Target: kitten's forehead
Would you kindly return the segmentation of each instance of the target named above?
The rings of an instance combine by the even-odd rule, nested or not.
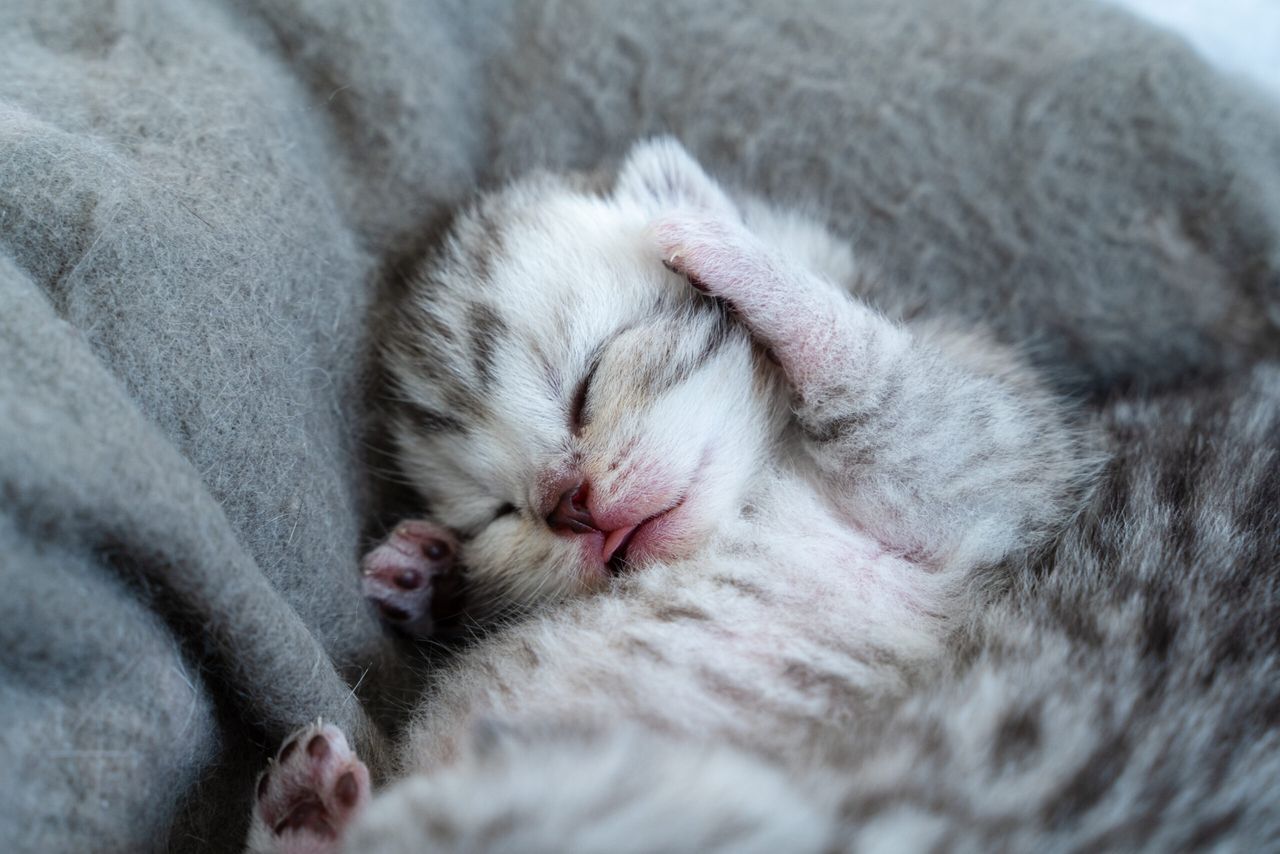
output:
[[[688,300],[691,296],[663,270],[657,251],[646,232],[647,214],[638,206],[576,191],[573,187],[540,182],[533,187],[519,186],[493,197],[456,231],[450,259],[457,275],[449,277],[454,293],[441,296],[471,299],[482,295],[515,326],[576,326],[593,318],[607,323],[628,312],[648,312]],[[561,327],[559,334],[573,334],[575,329]],[[537,328],[540,335],[554,330]]]

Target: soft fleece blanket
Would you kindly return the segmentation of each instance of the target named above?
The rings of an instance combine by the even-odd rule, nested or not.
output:
[[[901,310],[961,313],[1025,342],[1066,388],[1086,396],[1133,384],[1155,386],[1242,362],[1274,341],[1280,270],[1280,116],[1266,99],[1219,78],[1178,42],[1087,0],[818,0],[795,7],[766,0],[525,2],[423,0],[6,0],[0,7],[0,838],[8,851],[234,850],[241,841],[254,772],[282,736],[317,715],[342,724],[376,766],[408,684],[403,657],[359,598],[356,565],[377,502],[365,447],[371,391],[369,309],[428,245],[449,208],[477,188],[533,167],[597,167],[644,134],[674,131],[721,177],[822,213],[894,282]],[[1080,323],[1080,301],[1116,299],[1115,322]]]

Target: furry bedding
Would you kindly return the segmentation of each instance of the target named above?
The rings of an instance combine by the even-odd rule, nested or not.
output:
[[[540,3],[307,0],[120,2],[10,0],[0,5],[0,662],[0,836],[12,851],[235,850],[242,838],[253,778],[269,748],[316,715],[344,726],[375,766],[411,673],[358,594],[356,563],[378,496],[366,451],[371,307],[426,247],[453,205],[479,187],[534,167],[595,167],[644,134],[673,131],[724,178],[822,213],[922,312],[961,313],[1033,348],[1064,389],[1083,396],[1162,386],[1231,368],[1274,346],[1280,315],[1280,115],[1273,104],[1218,77],[1180,44],[1101,4],[1055,0],[952,0],[942,20],[933,0],[829,0],[786,12],[770,0]]]

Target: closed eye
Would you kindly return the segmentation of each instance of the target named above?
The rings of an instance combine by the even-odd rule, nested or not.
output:
[[[571,429],[574,434],[578,434],[585,425],[584,415],[591,382],[599,366],[600,361],[598,357],[591,365],[588,371],[576,389],[570,407],[569,413]]]
[[[512,503],[505,503],[497,508],[494,514],[492,521],[517,513],[517,507]]]

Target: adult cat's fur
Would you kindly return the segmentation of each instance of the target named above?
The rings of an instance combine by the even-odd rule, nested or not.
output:
[[[1016,850],[1275,850],[1280,833],[1280,367],[1265,364],[1219,389],[1110,405],[1105,420],[1116,454],[1093,502],[1033,573],[1022,575],[1012,599],[983,615],[972,643],[958,653],[952,674],[897,709],[887,726],[843,756],[842,765],[857,769],[843,804],[854,845],[924,827],[956,847],[987,851],[997,844]]]

